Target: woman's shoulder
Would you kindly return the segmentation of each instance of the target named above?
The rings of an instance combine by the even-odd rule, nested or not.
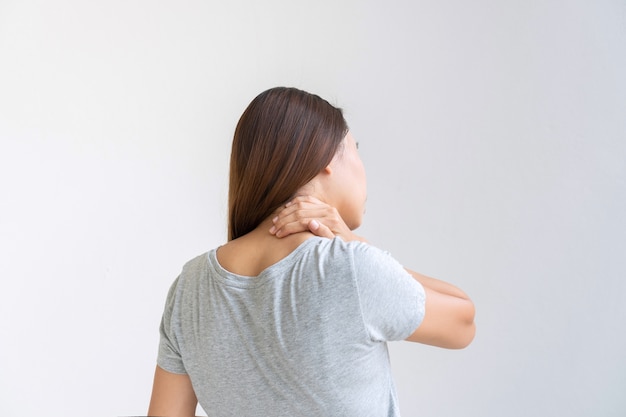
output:
[[[389,252],[365,242],[357,241],[344,241],[341,237],[336,237],[332,239],[322,238],[312,238],[316,240],[315,250],[325,253],[330,256],[345,258],[358,262],[370,263],[383,262],[385,263],[389,261],[395,262]]]
[[[343,251],[361,254],[381,254],[387,256],[389,255],[389,253],[378,247],[366,242],[356,240],[348,241],[343,240],[341,237],[336,236],[332,239],[322,238],[316,238],[322,241],[327,241],[327,247],[332,250]]]
[[[170,287],[170,292],[171,294],[179,292],[186,288],[193,287],[198,280],[207,273],[208,262],[211,252],[215,252],[215,249],[196,256],[193,258],[185,262],[182,267],[179,274]]]
[[[197,272],[206,270],[208,260],[211,254],[216,252],[217,248],[215,248],[196,256],[184,263],[181,274],[195,273]]]

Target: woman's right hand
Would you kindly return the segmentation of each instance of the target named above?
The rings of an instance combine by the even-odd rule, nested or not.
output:
[[[353,233],[345,223],[335,208],[312,196],[299,196],[288,202],[283,208],[281,208],[273,219],[273,225],[269,232],[279,238],[287,236],[294,233],[309,231],[314,234],[321,237],[332,238],[338,236],[347,241],[357,240],[365,242],[366,240]]]

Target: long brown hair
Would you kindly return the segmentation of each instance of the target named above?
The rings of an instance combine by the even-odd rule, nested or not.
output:
[[[290,199],[304,185],[312,179],[331,162],[348,130],[342,111],[318,96],[295,88],[277,87],[263,92],[252,101],[242,115],[236,127],[232,147],[230,166],[229,205],[229,240],[245,235],[254,229],[275,210]]]

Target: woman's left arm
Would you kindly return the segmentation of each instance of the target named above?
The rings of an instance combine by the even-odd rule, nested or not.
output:
[[[147,416],[189,417],[194,417],[197,404],[197,399],[190,380],[189,376],[185,374],[177,374],[168,372],[157,366],[155,373],[151,400]]]

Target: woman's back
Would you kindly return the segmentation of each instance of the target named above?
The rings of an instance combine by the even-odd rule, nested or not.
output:
[[[223,268],[214,250],[189,262],[170,291],[163,321],[159,366],[169,372],[188,373],[199,401],[208,415],[321,415],[330,416],[397,415],[397,407],[385,341],[405,339],[422,321],[424,309],[423,289],[388,255],[366,244],[355,242],[347,243],[338,238],[330,240],[310,237],[286,256],[253,277],[238,275]]]

